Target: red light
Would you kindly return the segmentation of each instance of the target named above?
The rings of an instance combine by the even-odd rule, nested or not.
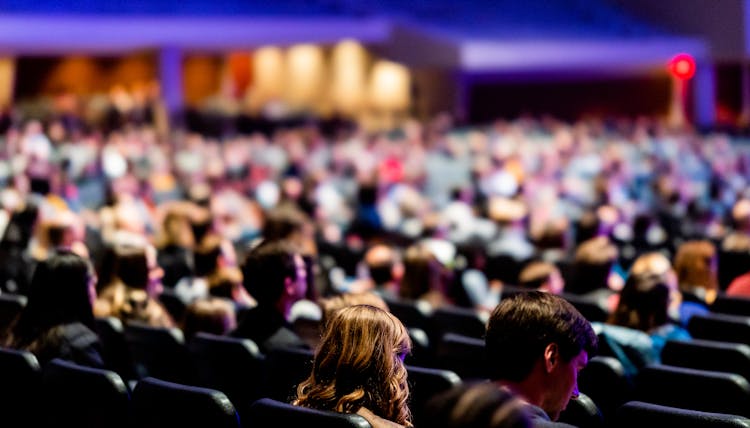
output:
[[[695,61],[691,55],[683,53],[681,53],[672,58],[669,64],[669,70],[674,77],[683,80],[688,80],[694,76],[696,69]]]

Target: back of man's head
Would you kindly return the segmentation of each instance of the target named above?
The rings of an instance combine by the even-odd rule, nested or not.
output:
[[[395,280],[394,275],[394,269],[397,262],[394,250],[386,245],[378,244],[369,249],[365,254],[364,260],[369,272],[370,277],[376,285],[383,285]]]
[[[597,338],[589,322],[569,303],[562,298],[545,292],[530,291],[502,300],[491,314],[486,334],[486,347],[490,362],[492,379],[519,382],[527,378],[548,344],[556,343],[563,361],[569,361],[585,350],[591,356],[597,349]]]
[[[276,241],[262,244],[252,249],[242,266],[243,284],[246,289],[257,301],[259,306],[275,305],[284,294],[287,278],[296,279],[296,271],[294,261],[295,247],[286,241]]]

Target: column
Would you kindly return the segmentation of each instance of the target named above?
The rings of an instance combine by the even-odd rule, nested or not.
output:
[[[173,47],[166,47],[161,49],[158,55],[159,67],[159,78],[161,89],[162,98],[169,117],[173,118],[182,112],[184,106],[183,91],[182,60],[182,52],[179,48]]]
[[[696,73],[692,80],[693,98],[693,110],[694,124],[698,127],[710,127],[715,125],[716,121],[716,90],[715,73],[714,64],[707,62],[698,62],[696,68]]]

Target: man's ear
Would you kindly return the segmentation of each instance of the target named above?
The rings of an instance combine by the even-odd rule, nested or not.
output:
[[[556,367],[560,360],[559,349],[557,343],[549,343],[544,350],[544,357],[545,367],[548,373],[552,372],[552,370]]]

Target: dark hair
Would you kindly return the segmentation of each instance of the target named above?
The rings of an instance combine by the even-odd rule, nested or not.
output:
[[[565,361],[569,361],[585,349],[591,357],[597,348],[597,337],[588,321],[569,303],[562,298],[545,292],[529,291],[501,301],[491,314],[485,338],[487,353],[491,362],[491,374],[493,379],[520,382],[528,376],[538,358],[542,356],[545,348],[552,343],[557,344],[561,358]]]
[[[243,279],[243,284],[246,289],[257,301],[259,305],[274,305],[284,293],[285,282],[286,278],[296,279],[296,270],[294,262],[294,255],[298,253],[293,245],[285,241],[277,241],[275,242],[265,242],[252,249],[245,260],[242,267]]]
[[[609,323],[647,332],[652,329],[663,325],[669,322],[668,310],[670,294],[670,289],[659,276],[650,274],[640,275],[631,274],[620,293],[620,297],[617,307],[608,320]]]
[[[305,225],[309,220],[306,214],[297,208],[287,205],[283,205],[268,212],[264,224],[262,231],[263,238],[267,241],[276,241],[290,238],[295,233],[302,231]]]
[[[88,262],[76,254],[66,251],[59,251],[46,260],[39,263],[32,278],[27,304],[11,331],[10,346],[17,348],[25,348],[51,329],[61,325],[79,322],[94,330],[95,326],[89,291],[89,281],[91,277],[90,266]]]
[[[218,235],[208,234],[204,238],[194,251],[193,255],[194,269],[194,273],[196,277],[205,277],[212,273],[217,269],[218,263],[218,259],[221,253],[221,239]]]
[[[531,428],[531,422],[524,409],[524,402],[513,393],[492,383],[463,383],[433,397],[426,405],[425,419],[421,425],[437,428]]]
[[[148,288],[149,280],[149,270],[146,252],[146,247],[126,246],[120,246],[114,248],[115,256],[113,273],[113,277],[119,278],[127,287],[145,290]]]

